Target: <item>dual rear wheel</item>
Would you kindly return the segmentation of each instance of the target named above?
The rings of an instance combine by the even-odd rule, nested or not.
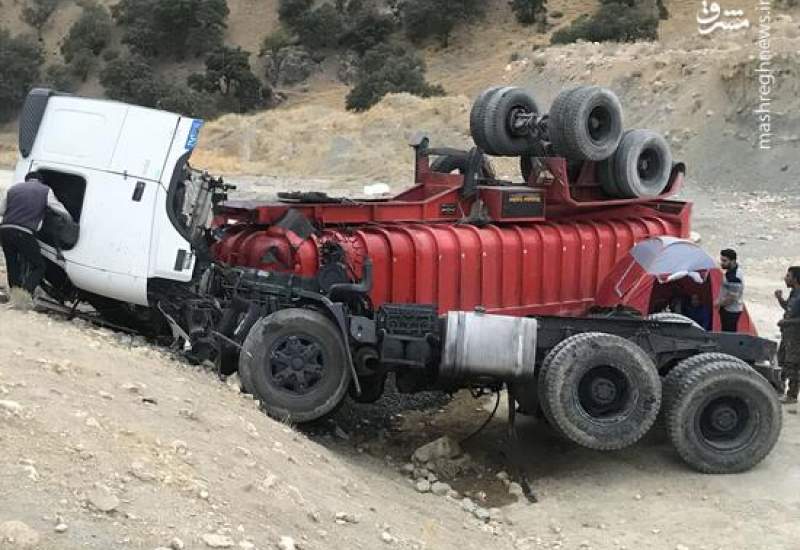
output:
[[[579,445],[596,450],[616,450],[632,445],[647,433],[663,409],[670,440],[682,459],[693,468],[704,473],[738,473],[752,468],[767,456],[777,441],[781,428],[781,410],[775,391],[766,380],[752,368],[735,357],[719,353],[700,354],[678,363],[662,381],[652,360],[633,342],[610,334],[586,333],[573,336],[563,341],[546,356],[538,372],[538,400],[545,417],[557,433]]]

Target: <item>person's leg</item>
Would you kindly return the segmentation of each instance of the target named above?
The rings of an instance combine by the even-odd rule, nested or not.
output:
[[[10,229],[0,229],[0,243],[2,247],[5,259],[9,289],[22,286],[22,271],[21,260],[17,246],[15,236],[16,230]]]
[[[738,314],[729,312],[724,309],[720,309],[721,330],[724,332],[736,332],[738,318]]]
[[[19,231],[16,236],[18,253],[24,258],[27,264],[28,272],[22,286],[32,295],[41,282],[46,270],[46,265],[45,260],[41,254],[39,243],[33,235],[25,232]]]

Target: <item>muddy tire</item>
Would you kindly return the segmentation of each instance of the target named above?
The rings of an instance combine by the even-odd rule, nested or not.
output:
[[[526,128],[517,129],[513,128],[511,123],[517,113],[539,113],[539,108],[533,96],[524,89],[513,87],[504,87],[493,90],[487,90],[486,95],[479,97],[474,106],[471,115],[471,131],[475,142],[487,154],[498,156],[519,156],[531,152],[532,145]]]
[[[547,380],[551,365],[554,359],[566,345],[570,345],[577,340],[583,340],[590,334],[577,334],[565,339],[560,342],[550,350],[543,360],[538,372],[537,383],[537,390],[538,402],[546,419],[553,429],[565,437],[560,431],[557,425],[552,418],[548,400],[547,399]]]
[[[554,153],[571,160],[588,161],[602,161],[612,156],[619,146],[623,131],[623,116],[621,103],[615,94],[609,90],[594,86],[585,86],[566,90],[559,95],[554,102],[549,116],[549,133]]]
[[[595,450],[614,450],[630,446],[644,436],[656,420],[661,402],[661,382],[655,365],[643,350],[630,341],[614,335],[599,333],[587,333],[574,336],[552,357],[543,380],[543,408],[551,421],[564,436],[579,445]]]
[[[625,134],[611,162],[616,187],[621,198],[631,198],[656,197],[663,193],[669,183],[673,160],[671,150],[665,139],[658,133],[651,130],[633,130]]]
[[[302,309],[285,309],[260,320],[255,324],[246,338],[240,354],[239,373],[243,388],[257,398],[266,412],[274,418],[295,423],[309,422],[320,418],[332,412],[342,401],[348,389],[351,377],[343,341],[340,333],[332,322],[319,312]]]
[[[684,461],[697,471],[710,474],[727,474],[747,471],[762,461],[775,446],[782,427],[781,406],[774,388],[759,374],[751,368],[738,362],[714,362],[697,368],[681,379],[676,397],[668,413],[667,426],[670,440]]]
[[[489,144],[485,132],[484,120],[485,120],[489,102],[495,93],[500,90],[503,86],[496,86],[484,90],[478,97],[473,104],[470,115],[470,132],[476,145],[485,152],[491,154],[489,151]]]
[[[676,396],[684,378],[690,373],[703,366],[716,362],[732,362],[739,363],[746,366],[745,362],[734,356],[722,353],[714,352],[698,354],[683,360],[673,367],[662,380],[662,409],[667,413],[671,409]]]
[[[659,313],[654,313],[647,316],[647,320],[651,321],[666,322],[685,324],[688,324],[700,329],[705,330],[700,325],[690,318],[680,314],[669,312],[663,312]]]

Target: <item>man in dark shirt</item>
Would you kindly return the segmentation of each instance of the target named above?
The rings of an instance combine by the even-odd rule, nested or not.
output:
[[[706,330],[711,330],[712,326],[712,312],[711,308],[703,303],[698,294],[691,295],[689,303],[684,308],[683,314],[694,321]]]
[[[738,323],[744,308],[743,296],[744,292],[744,279],[742,271],[738,263],[737,253],[731,249],[723,249],[720,254],[720,265],[724,272],[722,285],[716,305],[719,309],[722,331],[729,332],[736,332],[738,328]]]
[[[32,295],[44,276],[46,266],[35,233],[41,229],[47,208],[67,214],[65,207],[58,200],[51,189],[42,182],[42,176],[37,172],[31,172],[26,176],[25,181],[11,186],[5,195],[0,197],[0,239],[6,262],[9,287],[23,289]]]
[[[793,266],[788,269],[784,280],[787,287],[791,289],[788,298],[784,298],[782,290],[776,290],[775,295],[784,312],[783,320],[779,324],[782,336],[778,355],[779,363],[783,370],[782,379],[788,382],[788,388],[783,402],[788,404],[797,402],[800,391],[800,266]]]

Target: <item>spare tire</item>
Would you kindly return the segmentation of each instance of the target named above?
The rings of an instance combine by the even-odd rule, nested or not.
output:
[[[623,198],[657,197],[665,190],[669,182],[672,169],[672,155],[669,145],[661,135],[651,130],[633,130],[625,134],[613,159],[613,168],[617,188]]]
[[[484,90],[478,97],[473,104],[470,115],[470,132],[476,145],[485,152],[491,154],[489,150],[489,144],[485,135],[484,122],[489,102],[495,93],[500,90],[503,86],[495,86]]]
[[[263,409],[271,416],[280,420],[298,423],[307,422],[318,419],[332,412],[342,401],[349,387],[351,374],[341,333],[331,321],[319,312],[305,309],[293,308],[279,311],[257,321],[244,341],[240,355],[239,371],[243,388],[259,400]]]
[[[657,418],[661,401],[661,382],[655,365],[648,355],[634,343],[615,335],[600,333],[588,333],[574,336],[557,352],[548,365],[544,380],[543,397],[543,409],[549,412],[549,419],[565,437],[584,447],[600,450],[614,450],[629,446],[645,435]]]
[[[553,104],[549,119],[549,131],[551,143],[556,154],[572,160],[600,161],[609,158],[616,150],[623,135],[623,116],[621,103],[613,92],[604,88],[593,86],[587,86],[562,92]]]
[[[749,470],[765,458],[777,442],[782,426],[781,406],[776,392],[766,379],[748,366],[735,362],[714,362],[697,368],[681,379],[676,397],[668,413],[667,426],[670,439],[681,457],[694,469],[708,474],[731,474]]]
[[[539,114],[539,107],[531,94],[522,88],[506,87],[496,91],[490,96],[481,120],[477,134],[485,139],[485,147],[481,147],[489,154],[497,156],[520,156],[531,152],[532,144],[527,127],[515,128],[512,124],[517,114]]]

